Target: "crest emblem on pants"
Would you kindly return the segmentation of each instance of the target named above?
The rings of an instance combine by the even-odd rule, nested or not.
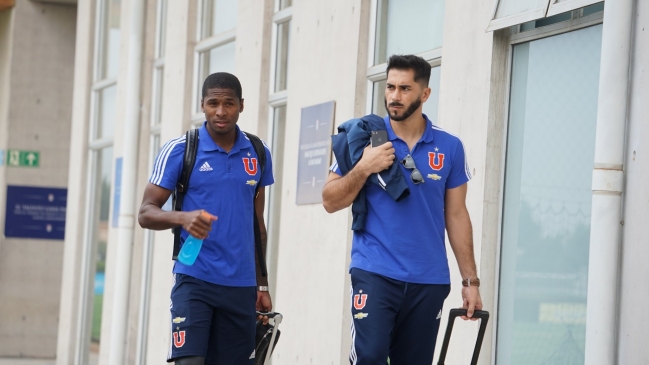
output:
[[[356,310],[360,310],[364,308],[366,305],[366,303],[368,295],[366,294],[355,294],[354,297],[353,305]]]
[[[173,338],[175,347],[178,348],[182,347],[185,343],[185,331],[176,331],[178,332],[173,332]]]

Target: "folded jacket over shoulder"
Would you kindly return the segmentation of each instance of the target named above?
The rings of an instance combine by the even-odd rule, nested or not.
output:
[[[370,143],[371,131],[386,130],[385,121],[374,113],[360,118],[355,118],[345,122],[337,128],[338,133],[332,136],[332,149],[342,175],[346,175],[360,160],[366,146]],[[395,160],[389,168],[377,174],[372,174],[366,183],[373,183],[380,186],[397,202],[408,196],[410,192],[404,175]],[[352,225],[352,230],[364,230],[367,213],[366,199],[364,189],[360,190],[352,205],[353,220]]]

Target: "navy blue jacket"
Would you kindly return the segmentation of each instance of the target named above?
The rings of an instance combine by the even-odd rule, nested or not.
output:
[[[360,118],[354,118],[342,124],[337,128],[338,133],[332,136],[332,148],[342,176],[346,175],[356,164],[362,156],[365,147],[370,143],[371,131],[386,130],[385,121],[374,113]],[[372,174],[366,183],[374,183],[380,186],[397,202],[410,195],[410,191],[403,173],[395,160],[389,168],[377,174]],[[352,205],[353,220],[352,225],[352,230],[363,230],[367,213],[367,206],[364,187],[356,197]]]

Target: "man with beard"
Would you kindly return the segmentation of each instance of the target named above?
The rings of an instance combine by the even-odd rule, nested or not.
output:
[[[361,192],[365,194],[366,215],[363,229],[354,229],[350,267],[352,290],[352,344],[350,364],[385,364],[388,356],[392,365],[431,365],[444,301],[450,291],[450,277],[445,245],[446,230],[463,279],[462,297],[469,319],[482,306],[473,249],[471,222],[465,203],[468,182],[471,177],[466,161],[464,148],[460,139],[437,127],[422,112],[422,105],[430,95],[429,82],[431,67],[424,59],[413,55],[394,55],[388,60],[385,104],[389,114],[384,119],[388,142],[378,146],[365,146],[361,159],[346,174],[334,163],[323,191],[323,206],[330,213],[349,207]],[[395,162],[406,177],[410,195],[396,202],[380,185],[369,182],[371,176],[391,167]]]
[[[200,128],[196,158],[181,211],[165,211],[161,209],[176,186],[183,168],[184,154],[187,143],[185,135],[171,140],[161,148],[144,194],[138,218],[141,227],[156,230],[162,230],[181,226],[181,242],[191,235],[204,241],[194,264],[185,264],[179,261],[174,264],[174,285],[171,292],[170,325],[172,342],[169,346],[168,361],[180,365],[229,364],[254,364],[256,311],[270,311],[272,307],[267,280],[256,266],[253,221],[256,213],[263,247],[266,240],[266,232],[263,216],[265,198],[264,187],[274,182],[270,152],[265,145],[266,162],[263,175],[256,151],[247,134],[237,126],[240,113],[245,109],[241,85],[237,77],[228,73],[221,72],[208,75],[202,87],[201,107],[206,119]],[[255,196],[256,185],[260,186]]]

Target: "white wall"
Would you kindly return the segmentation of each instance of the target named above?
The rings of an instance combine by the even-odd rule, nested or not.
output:
[[[637,1],[635,15],[635,37],[632,48],[634,52],[632,60],[630,98],[627,124],[627,138],[625,170],[626,174],[626,184],[624,192],[622,258],[621,262],[621,280],[619,305],[618,364],[649,364],[649,348],[646,340],[649,336],[649,319],[644,313],[645,303],[649,302],[649,292],[643,281],[649,274],[647,259],[649,255],[649,229],[646,224],[649,216],[649,188],[647,184],[649,177],[649,150],[647,143],[649,132],[647,121],[649,114],[649,91],[649,2]]]
[[[8,78],[0,77],[4,81],[2,99],[6,102],[0,124],[3,136],[0,148],[40,151],[39,168],[4,167],[1,171],[4,180],[0,186],[3,197],[7,185],[57,187],[66,187],[68,171],[69,139],[71,112],[73,63],[75,45],[76,7],[20,1],[11,9],[2,14],[2,22],[8,22],[13,14],[13,24],[3,23],[4,38],[8,51],[3,50],[0,63],[12,76]],[[56,347],[63,249],[63,241],[7,238],[1,237],[0,242],[0,356],[35,357],[54,358]],[[3,198],[2,202],[3,218],[5,206]]]
[[[493,313],[493,286],[487,278],[492,274],[493,265],[481,266],[481,252],[485,249],[484,244],[493,245],[498,243],[493,241],[483,242],[483,211],[485,196],[485,176],[488,160],[486,155],[488,135],[489,95],[492,84],[490,79],[492,62],[493,32],[485,33],[493,7],[493,2],[488,0],[474,2],[468,7],[462,2],[446,0],[445,7],[442,65],[441,74],[438,126],[460,137],[464,144],[473,179],[468,183],[467,205],[472,223],[475,256],[479,277],[483,279],[481,293],[484,303],[484,309]],[[478,328],[478,322],[463,322],[459,318],[455,324],[446,363],[470,363],[473,348]],[[451,277],[451,291],[445,303],[443,320],[441,324],[437,342],[435,359],[437,359],[446,327],[448,311],[452,308],[458,308],[462,306],[461,287],[461,276],[451,248],[447,241],[447,248]],[[481,353],[481,363],[486,363],[490,358],[489,335]],[[491,330],[491,323],[487,331]]]
[[[341,364],[341,351],[349,352],[349,343],[341,345],[343,331],[349,330],[349,321],[342,318],[350,309],[343,307],[349,292],[347,268],[348,246],[350,224],[348,211],[342,211],[331,215],[327,214],[321,204],[296,205],[296,180],[301,108],[329,101],[335,100],[335,125],[355,117],[356,103],[365,97],[356,93],[357,77],[364,83],[364,69],[358,69],[359,57],[362,65],[366,65],[366,50],[359,51],[359,47],[367,48],[367,44],[359,44],[361,5],[368,6],[368,1],[331,0],[326,2],[314,1],[294,1],[289,66],[287,124],[285,140],[284,177],[282,197],[281,228],[279,240],[275,308],[285,314],[282,337],[273,356],[277,364]]]

